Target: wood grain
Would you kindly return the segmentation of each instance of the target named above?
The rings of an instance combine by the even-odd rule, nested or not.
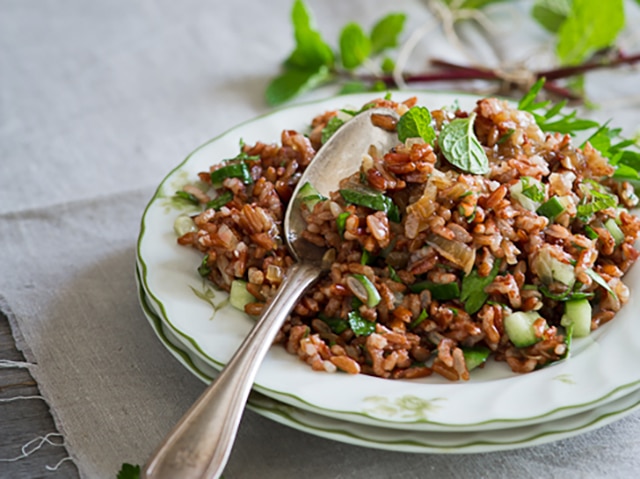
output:
[[[21,448],[30,441],[57,431],[47,404],[42,399],[27,399],[0,403],[0,459],[14,458],[21,455]],[[80,477],[76,467],[71,461],[64,461],[56,471],[48,471],[46,467],[53,467],[68,455],[65,447],[58,447],[45,444],[43,447],[26,458],[13,462],[0,462],[0,478],[5,479],[75,479]],[[0,368],[0,398],[9,398],[19,396],[39,396],[40,392],[35,381],[26,369],[16,368]],[[23,355],[17,350],[6,316],[0,312],[0,359],[14,361],[24,361]],[[61,443],[62,437],[50,437],[52,442]]]

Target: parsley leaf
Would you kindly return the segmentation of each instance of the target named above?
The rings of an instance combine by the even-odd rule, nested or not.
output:
[[[141,469],[139,465],[132,465],[127,463],[123,463],[121,468],[117,475],[117,479],[140,479],[140,475]]]
[[[426,107],[418,106],[414,106],[403,115],[399,119],[397,126],[398,137],[401,142],[405,142],[409,138],[422,138],[427,144],[432,144],[436,137],[435,131],[431,125],[431,115],[429,111]]]
[[[442,129],[440,134],[439,143],[442,152],[447,160],[453,165],[466,172],[482,175],[489,172],[489,161],[485,151],[476,136],[473,127],[476,114],[472,113],[468,118],[458,118],[445,125]]]
[[[493,266],[489,274],[485,277],[479,275],[476,268],[468,275],[463,278],[461,290],[460,299],[464,306],[465,311],[470,314],[473,314],[480,310],[485,303],[489,296],[484,290],[489,285],[494,281],[499,271],[501,259],[499,258],[494,261]]]
[[[574,65],[583,61],[595,52],[601,49],[612,45],[617,36],[624,26],[624,0],[609,0],[605,2],[601,0],[572,0],[571,10],[567,18],[558,31],[558,41],[556,52],[562,64]]]
[[[371,46],[371,53],[375,55],[388,48],[392,48],[398,46],[398,37],[403,30],[406,17],[406,15],[401,13],[393,13],[384,17],[375,24],[370,34]]]

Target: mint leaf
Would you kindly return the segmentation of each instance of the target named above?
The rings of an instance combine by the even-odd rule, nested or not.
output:
[[[319,32],[314,30],[310,13],[302,0],[295,0],[291,13],[291,17],[294,29],[294,35],[296,43],[296,48],[286,61],[285,66],[300,69],[308,69],[315,70],[322,65],[332,67],[334,60],[334,55],[332,49],[322,38]]]
[[[117,475],[117,479],[140,479],[140,469],[141,469],[139,465],[132,465],[127,463],[123,463],[121,468]]]
[[[360,93],[368,91],[368,86],[364,82],[360,81],[351,81],[344,84],[340,90],[338,94],[343,95],[343,94]]]
[[[340,47],[340,51],[343,65],[347,70],[351,70],[361,65],[371,52],[371,42],[362,29],[357,23],[352,22],[346,25],[342,30],[339,41]]]
[[[567,18],[571,10],[572,0],[535,0],[531,13],[532,17],[543,27],[551,33],[557,33],[560,28]]]
[[[387,57],[385,57],[382,62],[381,65],[381,70],[385,73],[389,74],[393,72],[395,68],[395,63],[391,58]]]
[[[323,65],[314,70],[305,70],[290,68],[272,81],[267,88],[265,95],[267,103],[272,106],[281,104],[289,100],[299,94],[307,90],[314,88],[320,84],[325,83],[332,77],[329,69]]]
[[[442,152],[447,160],[453,165],[466,172],[474,174],[485,174],[489,172],[489,161],[484,149],[478,140],[473,129],[473,126],[476,114],[472,113],[468,118],[458,118],[445,125],[440,132],[439,144]]]
[[[567,19],[562,25],[558,33],[558,41],[556,52],[562,64],[575,65],[586,59],[596,51],[612,45],[624,26],[624,0],[609,0],[605,2],[601,0],[573,0],[571,11]]]
[[[409,138],[422,138],[427,144],[432,144],[436,137],[435,131],[431,125],[431,115],[429,111],[426,107],[418,106],[414,106],[402,116],[398,122],[397,127],[398,137],[401,142],[405,142]]]
[[[348,321],[351,328],[353,332],[356,336],[367,336],[375,332],[376,322],[369,321],[362,317],[358,311],[351,311],[348,315]]]
[[[488,286],[494,281],[499,271],[501,259],[497,258],[494,262],[493,266],[489,274],[485,277],[479,275],[477,269],[472,270],[471,273],[463,278],[461,288],[460,299],[464,306],[465,311],[470,314],[473,314],[480,310],[485,303],[489,296],[484,290]]]
[[[372,29],[370,36],[372,54],[377,54],[388,48],[392,48],[398,46],[398,38],[403,29],[406,18],[406,15],[401,13],[393,13],[384,17],[376,23]]]
[[[480,9],[484,7],[493,3],[498,3],[508,1],[506,0],[464,0],[461,4],[458,0],[445,0],[445,3],[451,7],[453,7],[455,2],[455,9],[458,10]]]

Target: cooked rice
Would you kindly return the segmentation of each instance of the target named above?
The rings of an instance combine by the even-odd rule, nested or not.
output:
[[[581,150],[568,135],[542,133],[531,115],[514,109],[504,102],[489,97],[476,102],[475,132],[490,159],[490,173],[483,176],[464,173],[449,164],[436,146],[412,139],[388,152],[369,152],[359,173],[342,181],[341,188],[362,182],[393,199],[403,215],[401,223],[390,222],[386,213],[347,203],[337,191],[304,213],[309,226],[303,235],[308,241],[330,249],[335,258],[329,272],[307,291],[281,329],[276,341],[318,371],[360,373],[389,378],[418,378],[436,373],[450,380],[469,379],[463,349],[476,346],[488,347],[494,360],[506,361],[514,372],[525,373],[566,357],[565,330],[560,324],[564,303],[548,296],[565,294],[568,286],[543,272],[543,255],[573,266],[580,293],[592,294],[592,330],[611,320],[629,298],[629,291],[621,279],[638,257],[634,244],[640,229],[640,221],[627,210],[638,203],[630,185],[609,179],[615,169],[588,143]],[[309,136],[288,129],[282,133],[280,145],[260,143],[243,147],[244,154],[260,158],[249,162],[253,184],[246,185],[237,178],[227,178],[215,193],[233,192],[233,199],[217,211],[209,208],[194,218],[197,229],[178,238],[180,244],[193,246],[206,255],[207,278],[228,292],[234,279],[244,279],[255,301],[246,305],[245,312],[256,316],[273,295],[293,260],[282,240],[282,223],[285,210],[300,176],[320,146],[322,129],[338,112],[332,111],[314,118]],[[408,286],[427,280],[436,284],[459,283],[473,269],[482,277],[489,275],[496,261],[500,261],[499,273],[485,289],[488,299],[477,312],[469,315],[460,299],[437,301],[428,290],[413,293]],[[526,176],[542,181],[546,199],[554,195],[568,198],[565,211],[553,221],[523,207],[510,195],[510,187]],[[587,224],[598,238],[590,239],[575,207],[586,194],[582,185],[591,179],[599,182],[606,193],[615,195],[620,205],[595,212]],[[503,320],[514,311],[537,311],[543,319],[535,323],[538,343],[518,349],[506,335]],[[374,284],[382,300],[374,307],[366,306],[353,275],[362,274]],[[364,320],[376,323],[372,334],[356,335],[347,321],[354,308]],[[467,111],[432,110],[436,131],[452,120],[469,116]],[[414,98],[403,103],[377,99],[374,104],[394,108],[401,114],[416,103]],[[625,240],[617,243],[604,224],[610,217],[616,220]],[[338,229],[335,218],[347,212],[343,235]],[[599,274],[615,295],[594,280],[589,270]],[[204,204],[210,192],[195,192],[190,191]],[[211,184],[210,170],[200,174],[200,181]],[[362,265],[364,250],[374,261]],[[340,321],[345,330],[332,328],[330,322]]]

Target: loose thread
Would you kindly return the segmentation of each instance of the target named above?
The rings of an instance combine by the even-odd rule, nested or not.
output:
[[[68,456],[62,459],[57,463],[53,466],[45,465],[45,468],[49,471],[57,471],[64,462],[68,461],[72,461],[72,457]]]
[[[14,361],[10,360],[0,359],[0,368],[21,368],[28,369],[34,364],[30,363],[21,361]]]
[[[0,403],[6,403],[18,400],[23,400],[38,399],[42,400],[46,402],[46,400],[44,397],[36,395],[32,395],[34,396],[19,396],[4,398],[0,398]]]
[[[11,458],[0,458],[0,462],[15,462],[28,457],[40,449],[46,444],[53,446],[60,447],[64,447],[64,442],[55,442],[50,439],[52,437],[58,437],[63,438],[62,434],[55,432],[46,434],[46,436],[40,436],[33,439],[24,444],[21,449],[21,455]],[[55,466],[59,468],[59,464]]]

